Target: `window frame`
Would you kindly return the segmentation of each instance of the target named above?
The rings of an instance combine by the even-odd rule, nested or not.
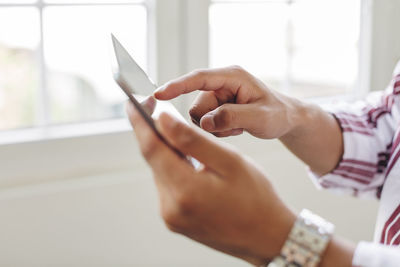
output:
[[[25,129],[0,132],[0,167],[2,174],[0,180],[0,187],[40,181],[48,179],[54,180],[77,176],[83,174],[88,175],[118,169],[125,169],[141,160],[136,141],[131,135],[131,129],[126,119],[117,119],[99,123],[93,122],[94,130],[83,134],[76,130],[80,123],[60,126],[41,126],[34,129],[35,134]],[[208,22],[209,0],[196,1],[178,0],[145,0],[145,4],[148,11],[148,58],[149,74],[160,84],[194,69],[208,67],[209,42],[208,31]],[[362,1],[361,24],[360,68],[359,72],[360,78],[359,88],[354,96],[346,96],[346,98],[362,97],[370,90],[373,40],[372,26],[374,25],[372,0]],[[176,103],[182,110],[187,110],[195,94],[180,98]],[[107,148],[108,153],[99,153],[100,148]],[[73,167],[69,167],[66,162],[70,162]],[[15,168],[15,166],[24,166],[24,168]],[[136,153],[132,159],[132,151]]]
[[[45,62],[44,41],[44,21],[43,17],[44,9],[48,7],[87,6],[107,6],[130,5],[142,5],[147,7],[146,0],[119,0],[104,2],[91,1],[78,3],[67,3],[47,2],[44,0],[35,0],[35,2],[29,3],[0,3],[0,8],[5,7],[11,8],[26,7],[34,8],[37,10],[39,19],[39,42],[34,53],[37,55],[36,59],[39,67],[38,74],[38,93],[37,98],[38,102],[37,107],[36,114],[35,128],[45,128],[51,126],[49,95],[49,89],[47,79],[48,68]],[[24,129],[17,130],[15,131],[24,131]]]

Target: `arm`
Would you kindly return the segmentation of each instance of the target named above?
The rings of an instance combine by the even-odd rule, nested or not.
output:
[[[297,106],[298,112],[293,116],[297,116],[297,125],[291,126],[291,130],[286,134],[280,137],[279,140],[294,154],[310,167],[311,170],[318,175],[322,175],[330,172],[336,167],[343,153],[343,137],[339,126],[335,118],[330,114],[315,105],[300,103]]]
[[[314,105],[307,104],[269,89],[260,81],[239,67],[234,66],[228,68],[196,71],[168,83],[155,93],[155,97],[162,100],[171,99],[183,94],[198,90],[202,91],[196,100],[190,112],[193,122],[205,130],[210,132],[220,137],[241,134],[244,130],[257,137],[267,139],[278,138],[295,154],[308,165],[316,174],[324,174],[330,172],[337,164],[343,152],[343,146],[342,135],[338,124],[333,116]]]
[[[361,194],[374,197],[379,197],[385,174],[392,167],[388,166],[388,159],[392,149],[400,140],[393,140],[400,118],[400,63],[395,71],[394,79],[386,91],[371,93],[367,99],[356,103],[344,104],[337,103],[333,112],[329,113],[314,105],[305,103],[271,90],[260,81],[239,67],[195,71],[176,80],[169,82],[155,93],[155,97],[161,99],[170,99],[197,90],[201,91],[194,103],[190,112],[193,121],[203,129],[220,137],[236,135],[246,131],[257,137],[267,139],[278,138],[298,157],[309,166],[312,172],[317,175],[315,181],[325,188],[344,191],[354,195]]]
[[[337,121],[333,116],[315,105],[300,103],[297,106],[297,111],[294,116],[297,116],[297,125],[291,126],[291,130],[286,134],[279,138],[282,143],[294,154],[310,167],[313,172],[318,175],[322,175],[330,172],[336,167],[343,154],[343,138],[341,130]]]
[[[159,194],[161,213],[168,228],[215,249],[242,259],[256,266],[263,264],[278,255],[295,220],[295,216],[279,198],[270,183],[256,165],[239,154],[232,148],[196,130],[185,125],[166,114],[162,114],[156,124],[162,135],[172,144],[181,151],[200,160],[204,168],[195,171],[188,162],[180,158],[158,138],[138,113],[129,104],[128,109],[129,118],[133,126],[143,154],[152,169]],[[349,242],[334,236],[328,245],[320,263],[320,267],[399,267],[400,257],[398,248],[363,242],[359,243],[356,248]],[[150,112],[155,107],[150,100],[147,108]]]
[[[180,158],[163,143],[158,138],[142,118],[134,109],[133,105],[128,105],[128,112],[130,120],[133,126],[143,154],[152,169],[160,198],[161,213],[168,228],[215,249],[242,259],[256,266],[263,264],[279,254],[296,218],[292,211],[280,200],[272,186],[258,166],[248,159],[243,157],[232,148],[207,135],[198,130],[185,125],[167,114],[162,114],[156,123],[161,134],[175,147],[185,154],[196,158],[205,166],[197,171],[186,161]],[[321,267],[331,267],[336,266],[351,267],[354,248],[335,237],[329,244],[321,262]]]

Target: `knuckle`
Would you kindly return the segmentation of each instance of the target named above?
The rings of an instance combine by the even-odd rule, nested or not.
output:
[[[201,117],[201,116],[198,111],[198,106],[196,105],[194,105],[190,108],[189,113],[190,117],[197,123],[200,121]]]
[[[187,222],[189,217],[193,215],[196,209],[196,205],[195,200],[192,194],[188,192],[188,189],[183,191],[176,194],[172,203],[166,207],[162,207],[161,214],[164,222],[170,231],[180,233],[184,233],[188,227]]]
[[[175,121],[170,125],[170,131],[173,136],[175,136],[180,135],[183,127],[182,124],[179,123]]]
[[[192,194],[188,192],[182,192],[184,193],[180,193],[176,198],[176,203],[180,217],[187,217],[193,214],[195,210],[196,206],[194,198],[194,194]]]
[[[207,72],[205,69],[196,69],[198,70],[194,70],[192,73],[192,75],[198,78],[204,78],[202,77],[206,76]]]
[[[238,65],[233,65],[229,67],[231,71],[232,72],[236,74],[241,74],[245,73],[245,72],[244,68]]]
[[[161,214],[164,222],[167,227],[170,231],[178,233],[182,231],[181,221],[179,217],[177,212],[171,209],[168,209],[166,208],[162,210]]]
[[[227,109],[223,107],[221,107],[218,112],[215,116],[214,121],[216,129],[219,129],[224,128],[231,125],[233,121],[233,114]]]
[[[171,125],[171,133],[172,135],[177,137],[176,140],[177,144],[180,146],[189,146],[193,144],[196,140],[195,136],[194,135],[190,129],[181,123],[174,123],[174,125]]]

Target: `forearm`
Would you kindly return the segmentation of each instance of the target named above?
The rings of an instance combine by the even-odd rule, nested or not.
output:
[[[318,266],[321,267],[352,267],[353,257],[354,257],[355,247],[354,243],[339,237],[333,236],[326,248],[326,249],[321,256],[321,260]],[[277,246],[273,251],[269,251],[269,254],[273,253],[274,257],[279,255],[285,242],[289,235],[291,228],[294,223],[295,218],[291,218],[287,223],[283,223],[277,230],[279,234],[279,238],[275,238]],[[262,266],[272,258],[265,257],[256,259],[243,259],[256,266]],[[272,237],[266,237],[270,239]],[[264,250],[268,252],[268,249]]]
[[[303,103],[293,99],[289,114],[292,124],[292,130],[287,134],[280,138],[280,141],[293,153],[310,167],[312,171],[319,175],[325,174],[331,171],[336,167],[343,153],[343,137],[339,125],[333,116],[315,105]]]
[[[334,237],[329,243],[325,252],[321,260],[320,267],[335,267],[339,266],[344,267],[352,267],[352,261],[355,249],[355,246],[349,242],[342,240],[338,238]]]

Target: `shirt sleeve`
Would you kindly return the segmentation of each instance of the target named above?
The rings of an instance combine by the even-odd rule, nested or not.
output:
[[[355,103],[336,103],[326,109],[334,115],[341,128],[344,144],[344,153],[336,168],[329,174],[319,177],[311,173],[314,183],[320,188],[324,188],[329,190],[353,195],[380,198],[380,194],[385,178],[385,174],[390,167],[388,163],[392,151],[391,150],[394,142],[400,142],[400,138],[396,137],[396,132],[400,118],[400,63],[396,68],[394,76],[388,88],[384,91],[371,93],[364,101],[359,101]]]
[[[396,267],[400,266],[400,252],[399,247],[387,246],[380,244],[365,242],[360,242],[357,247],[354,254],[353,259],[353,264],[352,262],[353,267]]]

